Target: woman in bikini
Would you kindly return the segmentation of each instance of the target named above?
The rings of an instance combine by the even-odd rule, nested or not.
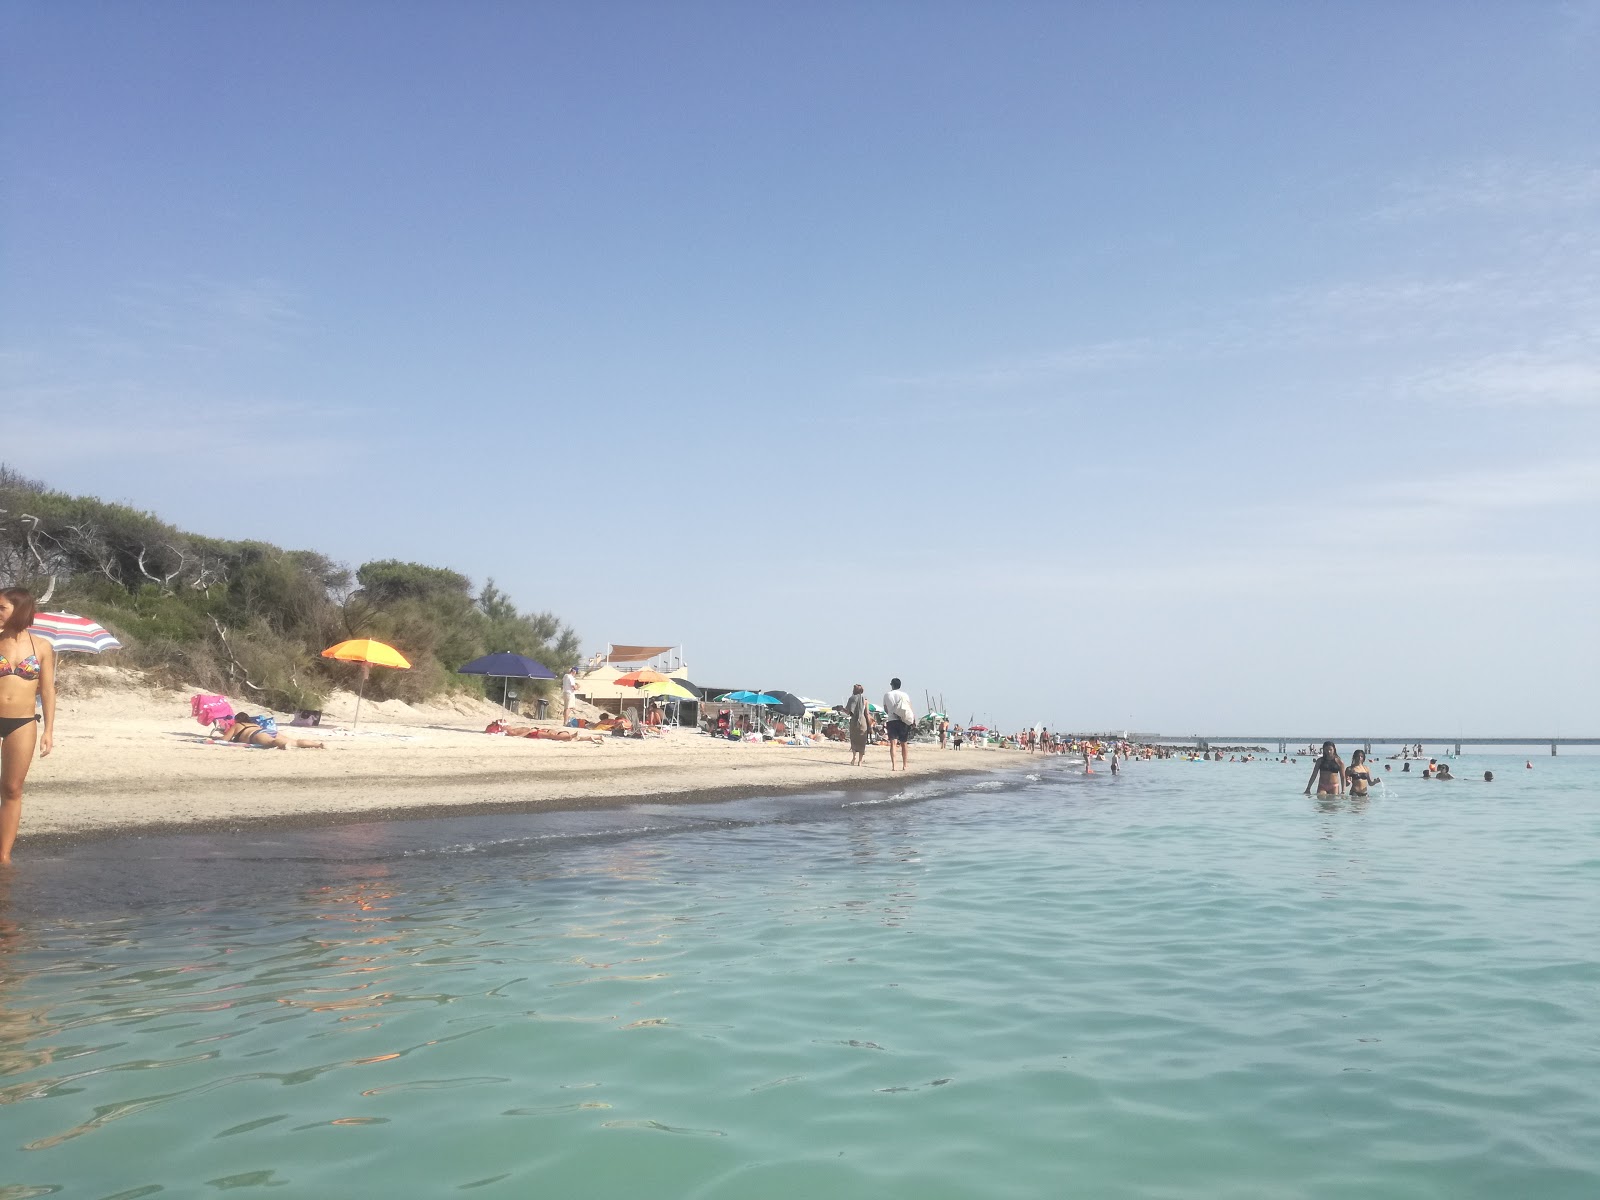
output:
[[[281,734],[270,733],[242,711],[235,714],[232,723],[223,738],[224,742],[238,743],[259,748],[278,749],[298,748],[325,749],[325,742],[302,739],[290,739]]]
[[[1352,796],[1366,796],[1373,779],[1366,761],[1366,754],[1364,750],[1355,750],[1352,754],[1351,763],[1345,771],[1345,779]]]
[[[1304,793],[1310,795],[1313,781],[1320,796],[1343,795],[1345,768],[1338,755],[1336,747],[1332,741],[1323,742],[1321,755],[1316,759]]]
[[[55,655],[53,643],[28,631],[36,612],[35,596],[22,588],[0,591],[0,867],[9,864],[20,823],[23,787],[37,747],[42,757],[51,753],[55,712]],[[42,718],[36,715],[36,705],[42,701]]]

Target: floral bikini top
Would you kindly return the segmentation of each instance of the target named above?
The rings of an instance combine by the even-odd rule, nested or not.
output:
[[[13,675],[26,681],[38,681],[42,669],[36,651],[13,666],[4,655],[0,655],[0,677]],[[32,645],[32,638],[30,633],[30,645]]]

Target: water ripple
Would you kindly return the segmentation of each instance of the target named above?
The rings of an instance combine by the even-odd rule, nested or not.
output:
[[[1600,1196],[1596,918],[1600,823],[1584,805],[1600,794],[1600,768],[1575,765],[1547,792],[1530,783],[1510,806],[1460,794],[1447,813],[1398,782],[1365,806],[1313,804],[1269,764],[1135,764],[1116,782],[1041,765],[1026,779],[925,788],[786,811],[765,800],[663,821],[668,833],[603,841],[488,828],[394,856],[366,841],[349,878],[265,892],[247,904],[179,905],[96,922],[38,923],[8,940],[0,993],[0,1157],[8,1167],[0,1196],[126,1197],[283,1187],[287,1195],[429,1194],[746,1197],[1016,1196],[1366,1198]],[[273,855],[305,859],[290,839]]]

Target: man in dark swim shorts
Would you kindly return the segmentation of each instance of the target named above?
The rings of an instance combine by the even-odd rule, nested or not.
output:
[[[907,769],[907,744],[915,732],[916,718],[909,696],[901,689],[901,680],[895,677],[891,682],[891,690],[885,694],[883,702],[886,718],[892,772],[894,768],[895,746],[899,745],[901,769]]]

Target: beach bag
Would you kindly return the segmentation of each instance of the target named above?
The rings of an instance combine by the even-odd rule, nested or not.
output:
[[[278,735],[278,727],[275,718],[269,715],[262,714],[252,718],[252,722],[258,726],[265,733],[274,736]]]
[[[192,715],[201,725],[211,725],[231,717],[233,711],[232,704],[223,696],[211,694],[198,694],[192,697],[191,704]]]

